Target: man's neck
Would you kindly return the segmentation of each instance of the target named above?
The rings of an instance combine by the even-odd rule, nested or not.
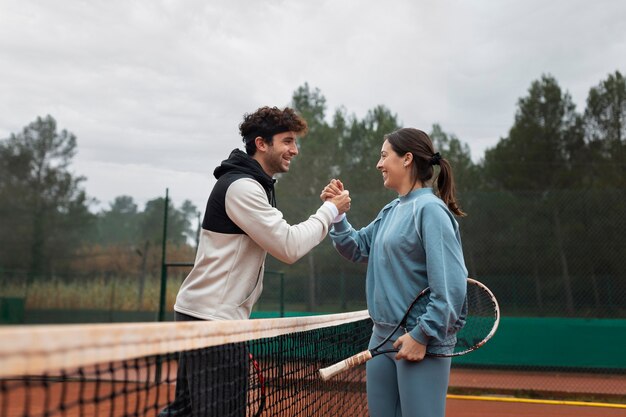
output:
[[[263,159],[264,158],[259,157],[259,152],[256,153],[256,154],[252,156],[252,159],[256,160],[259,164],[264,172],[270,177],[273,178],[274,173],[271,173],[271,172],[266,165]]]

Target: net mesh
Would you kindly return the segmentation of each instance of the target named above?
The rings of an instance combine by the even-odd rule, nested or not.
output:
[[[365,371],[362,366],[328,381],[319,379],[318,369],[366,349],[371,331],[371,322],[365,312],[322,316],[242,321],[80,326],[37,326],[0,329],[0,338],[5,341],[0,349],[0,414],[7,417],[28,416],[254,416],[356,416],[367,415],[365,392]]]

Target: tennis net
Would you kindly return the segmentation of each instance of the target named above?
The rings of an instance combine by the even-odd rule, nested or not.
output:
[[[153,323],[4,327],[0,332],[0,415],[8,417],[99,416],[195,416],[361,416],[367,414],[364,388],[365,374],[361,367],[325,382],[318,376],[318,369],[366,349],[371,329],[370,317],[364,312],[318,316],[237,321],[205,322]]]

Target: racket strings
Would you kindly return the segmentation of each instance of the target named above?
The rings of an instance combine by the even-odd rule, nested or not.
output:
[[[467,314],[465,318],[465,323],[461,330],[457,333],[456,338],[455,354],[465,353],[476,349],[484,344],[493,333],[497,324],[499,316],[498,307],[494,297],[484,286],[470,283],[468,287],[466,300],[467,302]]]

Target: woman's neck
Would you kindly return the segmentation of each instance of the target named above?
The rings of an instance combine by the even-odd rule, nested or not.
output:
[[[418,181],[414,184],[407,184],[399,189],[397,191],[399,196],[404,196],[417,189],[423,188],[426,186],[425,185]]]

